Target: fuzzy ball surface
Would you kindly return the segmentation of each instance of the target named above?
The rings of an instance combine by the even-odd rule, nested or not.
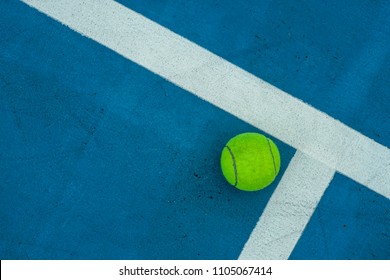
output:
[[[260,190],[268,186],[274,181],[280,170],[280,156],[278,148],[272,140],[261,134],[257,133],[244,133],[231,138],[223,149],[221,157],[221,167],[223,175],[230,184],[243,191],[255,191]]]

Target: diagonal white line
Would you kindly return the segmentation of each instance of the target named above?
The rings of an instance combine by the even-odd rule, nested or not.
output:
[[[283,260],[288,259],[296,244],[318,204],[321,198],[335,174],[334,170],[298,151],[297,151],[290,163],[281,180],[271,197],[256,226],[252,232],[239,258],[242,259],[274,259]]]
[[[106,0],[58,0],[54,1],[22,0],[26,3],[84,35],[107,47],[205,100],[217,106],[279,139],[319,161],[390,199],[390,150],[334,119],[210,52],[114,1]]]
[[[21,0],[24,2],[84,35],[157,74],[169,81],[285,142],[298,150],[241,254],[241,258],[269,258],[284,259],[288,257],[312,214],[318,202],[333,176],[335,170],[362,184],[390,199],[390,150],[332,118],[199,46],[117,3],[109,0],[57,0],[53,1],[31,0]]]
[[[113,1],[105,0],[58,0],[54,1],[24,0],[24,2],[68,26],[74,30],[92,39],[174,83],[249,123],[269,133],[290,145],[390,199],[390,150],[334,119],[204,49],[180,36]]]

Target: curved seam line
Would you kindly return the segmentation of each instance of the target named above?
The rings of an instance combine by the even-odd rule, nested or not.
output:
[[[226,147],[228,150],[231,156],[233,161],[233,165],[235,177],[235,182],[234,186],[236,187],[238,183],[238,176],[236,163],[235,158],[233,153],[228,145],[226,145]]]
[[[267,137],[267,141],[270,152],[272,157],[274,168],[274,173],[276,177],[276,166],[274,157],[270,143],[268,138]]]

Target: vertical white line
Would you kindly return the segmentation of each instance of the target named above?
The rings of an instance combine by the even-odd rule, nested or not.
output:
[[[335,174],[335,170],[306,155],[299,151],[297,151],[284,174],[279,184],[275,190],[257,224],[250,236],[241,253],[239,259],[288,259],[295,246],[311,217],[321,198]]]
[[[31,0],[21,0],[84,35],[146,68],[173,83],[283,141],[298,150],[242,252],[239,258],[268,259],[287,259],[304,229],[320,199],[330,182],[336,170],[352,179],[390,199],[390,149],[379,144],[347,126],[247,72],[180,36],[113,1],[107,0],[59,0],[53,1]]]

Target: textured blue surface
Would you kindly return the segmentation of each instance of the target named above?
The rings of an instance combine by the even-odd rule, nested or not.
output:
[[[290,257],[292,259],[350,259],[354,260],[371,259],[390,259],[390,204],[389,200],[343,176],[337,173],[334,179],[325,193],[315,212],[298,243]]]
[[[282,158],[282,171],[273,185],[260,192],[246,194],[226,184],[219,169],[219,157],[223,145],[236,134],[256,129],[211,105],[17,1],[0,1],[0,259],[236,259],[295,151],[276,139]],[[384,1],[356,1],[347,5],[338,2],[300,1],[246,1],[242,3],[230,1],[119,1],[122,3],[329,114],[386,146],[390,143],[390,117],[388,96],[389,72],[389,18],[385,17],[390,5]],[[390,201],[337,174],[292,255],[293,259],[390,259],[389,215]]]
[[[238,2],[233,0],[206,0],[194,1],[176,0],[156,1],[152,0],[138,1],[120,0],[119,2],[206,48],[224,58],[319,109],[386,146],[390,146],[390,110],[388,88],[390,77],[390,41],[390,5],[388,1],[379,1],[361,0],[352,2],[335,0],[327,1],[310,0],[300,1],[267,1],[250,0]]]
[[[7,39],[1,42],[1,125],[1,170],[0,224],[1,234],[0,258],[26,258],[160,259],[233,259],[237,257],[263,210],[278,181],[263,192],[253,193],[240,192],[225,182],[219,169],[219,157],[223,147],[230,137],[245,131],[258,131],[248,125],[89,40],[23,5],[9,5],[2,3],[2,9],[8,10],[2,17],[2,37]],[[277,141],[283,158],[282,174],[295,150]]]

